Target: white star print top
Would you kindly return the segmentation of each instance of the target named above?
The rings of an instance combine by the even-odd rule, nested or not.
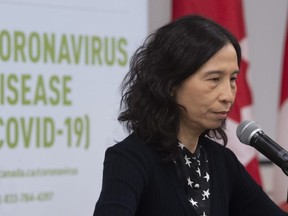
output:
[[[209,216],[210,212],[209,213],[210,205],[210,177],[208,167],[208,162],[206,153],[199,143],[195,152],[196,153],[191,153],[180,141],[178,146],[181,150],[181,155],[183,156],[182,160],[177,160],[175,163],[177,167],[182,173],[185,184],[184,185],[188,200],[197,212],[199,216]]]

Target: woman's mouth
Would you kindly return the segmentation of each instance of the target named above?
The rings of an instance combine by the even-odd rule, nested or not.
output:
[[[216,115],[218,119],[219,119],[223,120],[227,118],[228,114],[229,113],[225,111],[223,112],[215,112]]]

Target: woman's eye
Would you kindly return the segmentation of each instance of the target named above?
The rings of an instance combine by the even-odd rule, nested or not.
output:
[[[212,81],[216,81],[215,82],[220,80],[220,78],[218,77],[214,77],[216,78],[211,78]]]

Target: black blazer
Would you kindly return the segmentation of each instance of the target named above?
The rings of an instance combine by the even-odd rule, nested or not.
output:
[[[94,212],[94,216],[197,216],[197,214],[186,196],[184,189],[177,174],[176,166],[172,162],[163,162],[160,158],[158,154],[136,136],[133,133],[121,142],[107,149],[105,156],[102,190]],[[255,182],[246,171],[231,150],[205,137],[200,139],[208,156],[210,176],[210,198],[211,216],[281,216],[288,215],[278,208]]]

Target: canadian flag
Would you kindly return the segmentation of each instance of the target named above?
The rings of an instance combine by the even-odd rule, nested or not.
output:
[[[242,0],[204,0],[173,0],[173,8],[172,13],[173,19],[189,14],[198,14],[212,19],[226,28],[235,35],[240,43],[242,50],[242,59],[240,71],[240,74],[237,81],[238,89],[236,100],[232,109],[226,122],[228,139],[228,147],[233,151],[234,151],[238,158],[258,184],[262,185],[261,181],[256,150],[241,143],[236,136],[236,130],[239,123],[243,120],[247,120],[252,119],[252,99],[250,89],[248,83],[248,75],[247,71],[248,67],[247,44],[247,38],[245,32],[242,3]]]
[[[281,86],[280,99],[278,119],[278,128],[276,136],[277,137],[277,141],[284,149],[288,150],[288,19],[287,21],[287,27],[285,51],[284,52],[283,67],[282,82]],[[287,202],[288,182],[288,178],[280,168],[276,167],[274,169],[274,187],[272,191],[272,195],[275,202],[282,205]]]

